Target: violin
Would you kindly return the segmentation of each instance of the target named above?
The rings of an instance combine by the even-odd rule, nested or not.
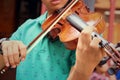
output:
[[[71,0],[71,1],[68,5],[63,8],[59,10],[56,10],[53,15],[46,19],[42,26],[43,31],[27,46],[27,53],[29,53],[39,42],[39,41],[47,35],[50,35],[54,40],[57,37],[59,37],[60,41],[64,43],[66,47],[67,48],[71,50],[77,49],[76,48],[78,40],[78,36],[79,36],[81,31],[86,27],[89,25],[97,27],[96,28],[96,32],[94,32],[90,35],[93,37],[97,37],[101,39],[100,46],[100,47],[104,48],[107,53],[108,54],[110,58],[112,58],[116,65],[119,66],[120,66],[120,62],[119,57],[120,59],[120,53],[114,48],[110,45],[108,44],[110,43],[99,35],[100,34],[104,31],[105,27],[105,22],[102,17],[101,14],[97,13],[90,13],[88,9],[85,4],[84,4],[82,0]],[[1,71],[2,72],[6,71],[8,68],[4,67]]]
[[[89,11],[86,7],[81,0],[73,0],[72,4],[71,2],[69,7],[69,4],[64,10],[55,12],[54,15],[49,17],[49,19],[48,19],[43,23],[42,28],[44,30],[48,29],[47,28],[52,26],[51,31],[50,29],[50,34],[54,40],[58,35],[61,42],[62,41],[68,49],[72,50],[76,49],[78,37],[79,37],[81,31],[86,27],[91,25],[92,26],[96,26],[94,27],[98,30],[97,31],[92,33],[91,36],[93,37],[97,37],[102,41],[99,44],[100,47],[104,48],[104,49],[108,55],[110,57],[106,60],[112,59],[116,65],[120,67],[120,54],[115,48],[110,45],[111,44],[113,44],[109,42],[99,35],[100,34],[104,31],[105,27],[105,22],[102,17],[101,14],[97,13],[90,13]],[[57,20],[55,16],[55,15],[57,15]],[[74,4],[73,6],[71,5]],[[61,14],[62,12],[62,16]]]
[[[91,25],[96,22],[96,23],[99,22],[99,24],[96,24],[96,26],[98,33],[102,33],[105,29],[105,23],[100,13],[90,13],[88,9],[85,5],[81,0],[73,0],[73,3],[72,4],[76,1],[78,1],[74,4],[75,5],[71,7],[71,3],[69,7],[69,4],[64,11],[63,9],[61,13],[58,13],[61,11],[57,11],[44,22],[42,26],[42,29],[45,30],[49,27],[53,26],[53,27],[50,32],[49,32],[53,39],[55,39],[58,35],[61,42],[63,42],[68,49],[72,50],[76,49],[77,41],[78,38],[80,34],[80,32],[71,25],[72,24],[68,22],[67,17],[68,15],[69,17],[69,15],[74,13],[78,15],[78,17],[80,17],[86,22]],[[60,19],[58,18],[56,19],[56,16],[59,17],[59,15],[60,15],[61,18]],[[60,14],[63,13],[64,12],[65,15],[62,14],[61,16]],[[70,9],[69,8],[71,9],[67,11],[66,9]],[[59,21],[57,21],[58,19],[59,19]],[[76,19],[75,22],[77,21]]]
[[[110,43],[101,36],[98,34],[100,34],[104,31],[105,27],[105,22],[100,13],[90,13],[88,9],[85,4],[84,4],[82,0],[73,0],[63,9],[62,9],[55,11],[55,13],[47,19],[46,20],[42,25],[43,32],[44,31],[48,33],[45,33],[45,35],[49,33],[52,38],[55,39],[58,35],[60,40],[60,41],[64,43],[66,47],[67,48],[71,50],[72,50],[76,49],[78,37],[79,37],[81,31],[86,27],[92,25],[90,26],[95,26],[95,27],[97,31],[92,33],[91,36],[93,37],[97,37],[102,41],[99,44],[100,47],[104,48],[104,49],[108,55],[110,57],[107,59],[112,59],[116,65],[120,67],[120,54],[115,48],[110,45],[111,44],[113,43]]]

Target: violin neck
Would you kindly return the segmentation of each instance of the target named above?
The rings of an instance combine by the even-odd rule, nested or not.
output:
[[[99,44],[100,47],[104,48],[104,49],[107,53],[109,57],[111,57],[113,61],[114,61],[116,65],[120,66],[119,62],[120,64],[120,61],[118,61],[119,59],[117,58],[120,58],[120,54],[115,48],[111,46],[107,40],[106,40],[96,32],[92,32],[91,36],[92,34],[92,37],[98,37],[101,41]],[[75,28],[79,31],[81,32],[84,28],[88,26],[87,22],[86,24],[85,21],[84,21],[80,18],[81,17],[74,13],[68,16],[66,17],[68,18],[66,18],[69,23]],[[112,44],[112,43],[111,42],[111,44]]]

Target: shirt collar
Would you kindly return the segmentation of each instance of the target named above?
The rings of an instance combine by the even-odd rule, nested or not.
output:
[[[42,25],[45,20],[46,20],[48,13],[47,11],[39,17],[38,16],[38,20],[37,18],[39,24]]]

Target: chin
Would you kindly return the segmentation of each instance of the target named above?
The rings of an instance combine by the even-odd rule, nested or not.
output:
[[[57,5],[53,7],[53,10],[58,10],[62,8],[64,6]]]

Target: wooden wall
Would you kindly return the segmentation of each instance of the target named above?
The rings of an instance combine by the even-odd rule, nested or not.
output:
[[[113,39],[112,43],[117,44],[115,43],[120,42],[120,23],[114,23],[113,35]],[[103,34],[103,37],[108,40],[108,34],[110,34],[110,32],[108,32],[108,24],[107,22],[107,26]]]
[[[5,37],[9,37],[13,31],[14,27],[14,23],[15,13],[15,0],[1,0],[0,3],[0,38]]]
[[[0,0],[0,38],[7,37],[8,37],[13,33],[15,26],[15,0]],[[11,70],[8,70],[5,74],[1,75],[0,76],[0,80],[15,80],[15,70],[13,69],[9,69]]]
[[[11,35],[19,26],[20,25],[24,22],[29,18],[33,18],[32,19],[37,17],[41,14],[40,13],[41,0],[1,0],[0,3],[0,39],[4,37],[10,37]],[[11,69],[7,70],[4,74],[1,75],[0,73],[0,80],[15,80],[16,70],[17,69]],[[1,57],[2,57],[0,54],[0,60],[1,62]],[[0,65],[1,68],[3,66],[1,65]]]
[[[109,41],[108,37],[109,36],[107,35],[112,33],[107,29],[109,29],[108,25],[109,27],[110,22],[109,24],[110,12],[110,0],[104,0],[106,1],[102,0],[96,0],[95,7],[95,11],[102,13],[107,24],[106,27],[107,25],[107,28],[106,28],[104,33],[103,34],[104,38],[108,40]],[[115,13],[114,14],[115,16],[113,28],[113,36],[112,43],[116,43],[120,41],[120,34],[119,36],[120,32],[120,7],[119,3],[120,5],[120,0],[114,0],[116,1],[115,6]]]

